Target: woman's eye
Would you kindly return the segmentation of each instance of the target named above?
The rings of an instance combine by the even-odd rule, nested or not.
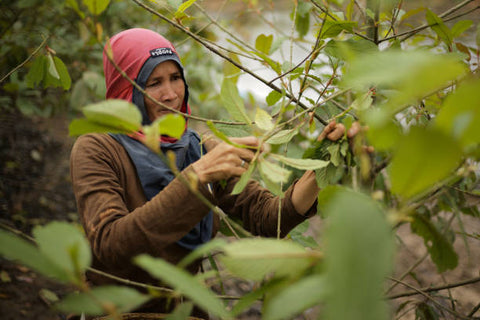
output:
[[[146,85],[147,88],[154,87],[160,85],[161,82],[159,81],[156,81],[152,82]]]

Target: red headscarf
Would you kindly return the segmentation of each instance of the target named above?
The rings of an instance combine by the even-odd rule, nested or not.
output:
[[[184,77],[183,68],[178,55],[172,43],[156,32],[147,29],[135,28],[123,31],[117,34],[110,39],[110,45],[113,55],[113,59],[120,69],[124,71],[129,78],[133,80],[144,89],[146,81],[153,70],[158,64],[167,60],[172,60],[178,63],[185,85],[185,96],[182,107],[180,111],[189,114],[191,113],[188,103],[188,87]],[[106,45],[103,54],[103,62],[106,86],[107,89],[106,94],[106,99],[122,99],[132,102],[137,105],[143,116],[143,124],[148,124],[151,122],[145,109],[143,95],[125,78],[117,71],[115,67],[109,60],[106,53],[108,49],[108,45]],[[162,137],[162,142],[173,142],[176,140],[169,137]]]

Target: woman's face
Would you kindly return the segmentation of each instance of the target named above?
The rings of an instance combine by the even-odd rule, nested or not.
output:
[[[153,98],[174,109],[179,110],[181,109],[184,100],[185,92],[185,84],[183,80],[181,72],[176,62],[168,60],[157,65],[147,80],[145,91]],[[144,101],[148,116],[152,122],[159,117],[160,117],[173,112],[157,104],[145,96]]]

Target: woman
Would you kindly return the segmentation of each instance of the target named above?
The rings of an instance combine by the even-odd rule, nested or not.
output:
[[[81,219],[93,252],[93,267],[123,278],[145,283],[157,283],[148,274],[131,263],[133,257],[144,253],[164,259],[174,264],[198,246],[210,240],[218,232],[219,218],[178,179],[174,176],[160,158],[137,140],[126,135],[88,134],[78,138],[71,152],[71,177]],[[198,191],[212,203],[219,207],[230,216],[241,220],[244,227],[255,235],[276,236],[277,226],[278,202],[282,200],[281,235],[285,236],[291,229],[315,213],[315,201],[319,190],[316,184],[314,173],[309,171],[289,188],[281,200],[252,180],[240,195],[230,195],[233,187],[241,174],[245,172],[254,155],[252,149],[236,148],[223,142],[207,145],[207,152],[203,157],[198,133],[186,128],[182,138],[177,141],[169,137],[161,137],[161,151],[172,150],[176,155],[176,161],[183,177],[194,175],[198,178]],[[174,47],[169,41],[153,31],[142,29],[131,29],[122,32],[111,38],[110,43],[114,61],[132,79],[152,97],[170,108],[189,114],[188,89],[182,65]],[[158,105],[145,96],[117,71],[104,52],[104,68],[107,90],[106,98],[122,99],[133,102],[141,111],[144,125],[150,123],[161,116],[172,111]],[[152,300],[137,311],[148,312],[168,312],[162,301]],[[322,134],[334,139],[343,135],[344,128],[332,122]],[[232,138],[237,143],[254,147],[259,147],[256,137]],[[110,283],[109,279],[90,273],[87,278],[95,285]],[[192,273],[198,271],[200,265],[196,263],[188,267]],[[221,186],[219,180],[227,180],[226,186]]]

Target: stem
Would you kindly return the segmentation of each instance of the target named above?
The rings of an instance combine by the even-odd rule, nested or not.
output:
[[[46,43],[49,38],[49,36],[47,36],[38,47],[34,50],[30,56],[16,67],[13,69],[3,77],[0,79],[0,83],[2,83],[4,81],[12,74],[22,67],[29,61],[44,47]]]
[[[459,319],[471,320],[472,319],[468,316],[464,316],[453,310],[449,308],[444,306],[440,303],[438,302],[425,291],[426,290],[416,288],[413,286],[403,281],[396,279],[391,278],[391,280],[396,281],[401,284],[415,291],[413,295],[417,294],[421,294],[422,295],[433,303],[438,307],[457,317]],[[429,288],[428,291],[434,291]],[[480,281],[480,277],[477,281],[477,282]]]

